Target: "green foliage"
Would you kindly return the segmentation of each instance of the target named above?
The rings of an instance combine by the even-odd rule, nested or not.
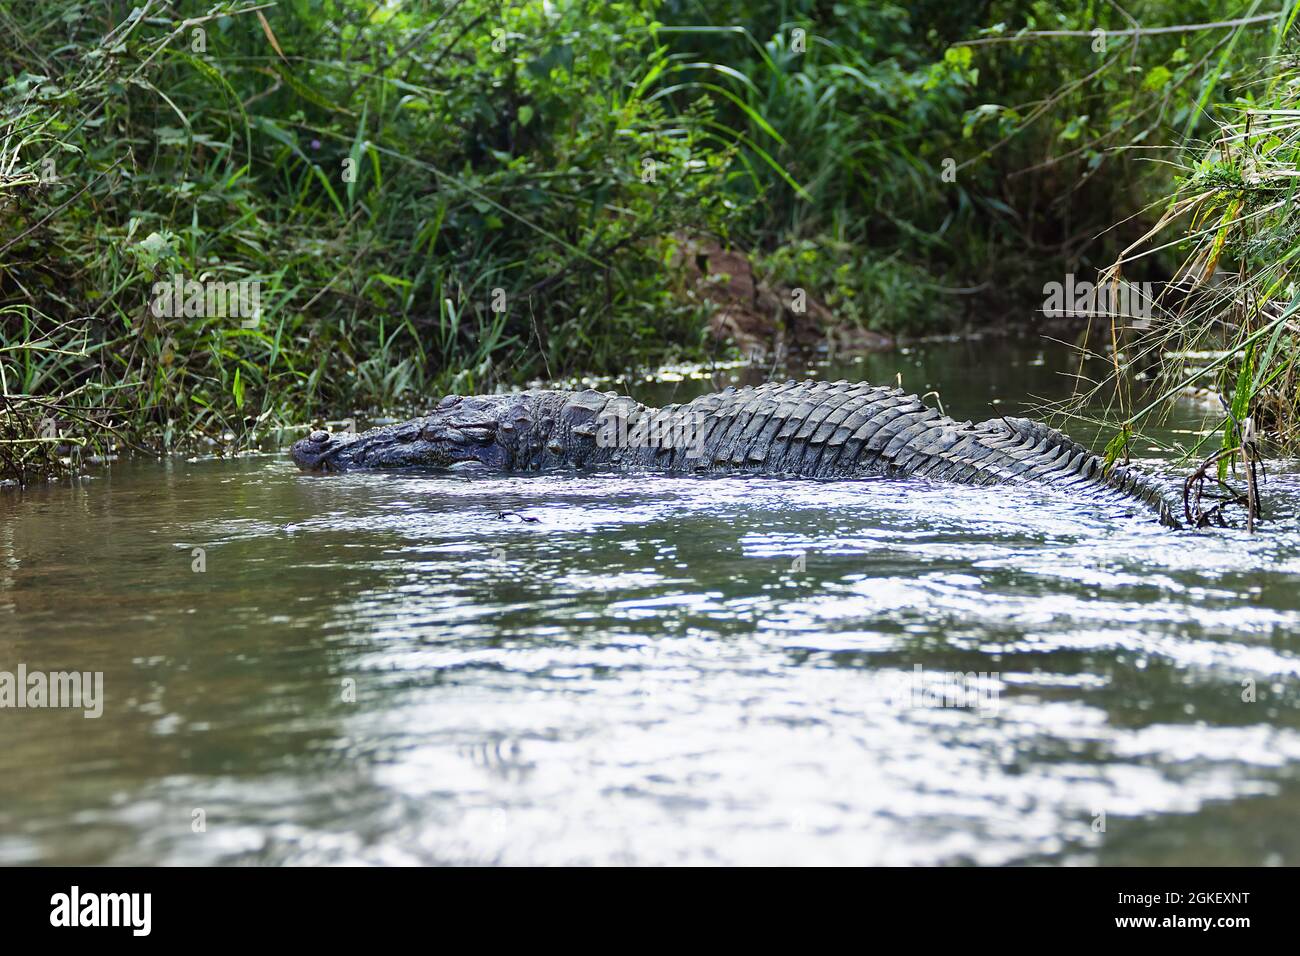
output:
[[[852,4],[580,0],[381,4],[366,0],[285,0],[264,10],[251,0],[136,8],[61,0],[46,4],[0,4],[0,171],[1,368],[7,394],[76,395],[72,410],[107,409],[131,441],[168,449],[198,434],[242,444],[274,424],[422,403],[435,394],[701,355],[706,323],[670,266],[679,238],[709,235],[753,248],[770,270],[826,299],[844,321],[916,334],[955,325],[971,302],[988,311],[1037,296],[1046,278],[1121,250],[1149,225],[1141,217],[1107,232],[1169,183],[1166,166],[1125,162],[1117,148],[1149,145],[1169,128],[1197,129],[1205,110],[1280,33],[1261,27],[1110,38],[1101,54],[1088,32],[1131,25],[1115,4],[954,0]],[[157,285],[173,278],[259,284],[256,319],[157,309]],[[1146,26],[1220,19],[1212,0],[1141,0],[1123,6]],[[1257,187],[1242,169],[1206,168],[1244,203]],[[985,289],[984,298],[952,297],[948,287]],[[1067,38],[1023,35],[1044,29],[1084,34]],[[16,347],[23,341],[50,341],[52,350]]]
[[[278,6],[271,22],[231,1],[190,23],[155,17],[112,26],[65,3],[66,18],[31,9],[5,9],[6,60],[19,64],[2,89],[6,130],[22,132],[3,159],[20,172],[3,184],[9,216],[0,281],[7,300],[24,302],[23,321],[52,326],[64,316],[91,315],[97,348],[52,368],[51,386],[90,382],[129,411],[137,437],[165,447],[193,433],[244,438],[267,423],[421,401],[440,390],[670,358],[699,347],[705,324],[663,281],[664,244],[676,233],[723,231],[736,204],[722,189],[732,147],[703,96],[670,113],[651,93],[667,52],[652,44],[648,4],[458,4],[443,13],[419,4],[398,11],[359,0],[298,1]],[[172,277],[260,283],[261,314],[254,323],[222,316],[158,314],[154,288]],[[50,160],[57,176],[40,176]]]
[[[1133,36],[1108,35],[1102,45],[1092,31],[1125,31],[1133,25],[1123,12],[1149,27],[1223,20],[1221,5],[1211,0],[1147,0],[1118,6],[1089,0],[1024,2],[957,0],[822,5],[805,0],[764,7],[741,0],[702,5],[686,0],[667,0],[660,14],[681,57],[682,84],[709,76],[733,95],[717,103],[721,121],[744,133],[730,188],[757,200],[733,229],[767,252],[790,242],[800,257],[805,243],[858,250],[849,256],[826,249],[825,258],[877,273],[848,284],[892,286],[910,300],[893,310],[902,330],[915,333],[957,320],[966,304],[975,323],[1039,300],[1044,282],[1112,258],[1149,228],[1150,219],[1132,215],[1171,184],[1168,166],[1135,160],[1177,130],[1205,122],[1203,107],[1230,86],[1273,42],[1271,25]],[[944,287],[983,288],[983,296],[952,301]],[[1148,261],[1154,275],[1168,271],[1172,264],[1157,256]],[[764,163],[750,146],[758,143],[775,164]],[[1045,31],[1072,31],[1075,36],[1036,36]],[[799,186],[798,191],[773,169],[784,170]],[[929,299],[929,307],[913,307],[918,295]]]
[[[1268,59],[1256,83],[1218,111],[1219,125],[1210,139],[1186,143],[1178,181],[1157,204],[1164,216],[1129,256],[1140,256],[1152,246],[1176,250],[1178,258],[1171,287],[1151,328],[1130,344],[1128,367],[1152,367],[1159,386],[1156,397],[1137,410],[1121,408],[1121,418],[1135,424],[1162,410],[1168,399],[1190,386],[1209,387],[1222,396],[1229,409],[1216,424],[1222,450],[1239,448],[1248,418],[1257,436],[1266,433],[1280,450],[1293,452],[1300,444],[1300,336],[1296,335],[1295,315],[1300,306],[1300,193],[1300,76],[1291,57]],[[1227,457],[1218,464],[1221,479],[1229,465]],[[1125,367],[1117,367],[1114,377],[1126,375]]]
[[[815,240],[796,240],[783,245],[761,260],[761,271],[787,286],[814,289],[839,320],[863,328],[915,334],[948,328],[955,316],[951,299],[935,294],[930,277],[923,269],[894,255],[882,256],[872,250],[822,236]]]
[[[1125,425],[1110,439],[1105,448],[1103,461],[1104,467],[1108,469],[1117,461],[1121,459],[1127,461],[1129,445],[1133,436],[1131,428]]]

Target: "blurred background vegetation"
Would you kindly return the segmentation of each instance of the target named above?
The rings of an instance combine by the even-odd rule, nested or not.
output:
[[[820,297],[840,322],[908,336],[1032,324],[1046,282],[1119,264],[1125,279],[1179,280],[1214,220],[1198,270],[1250,283],[1162,328],[1157,356],[1210,334],[1229,350],[1219,372],[1240,377],[1241,355],[1255,347],[1249,386],[1294,409],[1294,329],[1285,313],[1295,244],[1295,118],[1244,131],[1249,111],[1295,110],[1295,70],[1287,48],[1296,0],[1225,5],[1208,0],[855,2],[367,0],[0,2],[0,473],[27,477],[114,445],[164,451],[202,440],[243,448],[274,427],[369,410],[415,407],[442,394],[715,355],[705,301],[682,269],[684,243],[702,239],[746,251],[762,274]],[[154,314],[154,284],[174,276],[261,283],[257,320]],[[1180,224],[1168,213],[1191,194],[1201,205]],[[1230,123],[1242,134],[1222,149]]]

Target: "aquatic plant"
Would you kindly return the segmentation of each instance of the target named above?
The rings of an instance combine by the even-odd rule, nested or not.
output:
[[[1267,441],[1275,452],[1294,454],[1300,446],[1300,326],[1295,315],[1300,308],[1300,203],[1300,69],[1286,48],[1299,8],[1291,4],[1286,19],[1278,22],[1273,55],[1242,94],[1220,108],[1214,136],[1180,143],[1162,159],[1179,170],[1175,189],[1156,208],[1158,220],[1104,272],[1102,283],[1119,281],[1147,257],[1177,250],[1182,261],[1161,295],[1155,317],[1139,329],[1122,316],[1100,324],[1088,351],[1105,356],[1110,375],[1088,391],[1107,388],[1114,394],[1112,420],[1121,422],[1113,444],[1119,454],[1147,420],[1162,414],[1174,396],[1201,389],[1221,396],[1221,405],[1202,439],[1184,450],[1190,455],[1208,456],[1220,480],[1247,460],[1249,448]],[[1214,438],[1219,448],[1207,451],[1203,446]]]

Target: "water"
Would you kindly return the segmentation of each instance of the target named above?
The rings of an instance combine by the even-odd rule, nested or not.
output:
[[[105,703],[98,720],[67,710],[0,710],[0,863],[881,863],[1300,864],[1300,530],[1300,477],[1277,467],[1265,494],[1281,516],[1263,531],[1178,533],[1033,489],[987,489],[891,482],[823,483],[753,479],[301,475],[279,454],[231,461],[124,462],[81,484],[0,494],[0,671],[103,671]],[[994,398],[1014,414],[1028,394],[1060,394],[1060,352],[985,343],[873,358],[828,374],[940,388],[949,413],[984,419]],[[637,387],[639,398],[685,397],[702,384]],[[1187,406],[1166,431],[1185,438],[1199,412]],[[969,698],[954,698],[952,673],[970,674]]]

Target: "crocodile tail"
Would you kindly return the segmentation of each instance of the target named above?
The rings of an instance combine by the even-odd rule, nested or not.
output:
[[[998,449],[1002,454],[996,456],[996,467],[1002,479],[1017,482],[1034,481],[1078,491],[1091,489],[1140,501],[1155,512],[1162,524],[1175,529],[1181,529],[1182,506],[1159,479],[1131,466],[1107,466],[1102,458],[1059,431],[1039,422],[1021,418],[999,418],[974,426],[974,430],[986,436],[982,443]]]
[[[1126,495],[1137,498],[1152,507],[1157,513],[1162,524],[1175,529],[1180,529],[1184,526],[1178,517],[1184,512],[1183,502],[1175,499],[1160,480],[1131,466],[1112,466],[1105,474],[1104,479],[1108,485]]]

